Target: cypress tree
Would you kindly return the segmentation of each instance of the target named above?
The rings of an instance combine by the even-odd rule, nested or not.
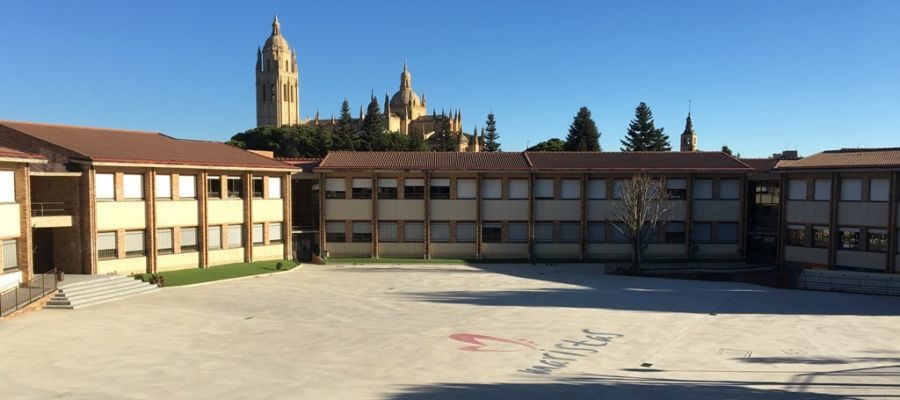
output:
[[[362,150],[369,151],[374,150],[373,146],[381,137],[385,132],[384,118],[377,100],[373,95],[367,109],[366,115],[361,127],[360,138],[360,144],[357,150]]]
[[[630,122],[625,138],[621,142],[622,146],[621,151],[671,151],[668,135],[664,135],[664,128],[656,128],[653,119],[652,112],[645,102],[641,102],[637,107],[635,111],[635,119]]]
[[[495,116],[492,112],[488,114],[486,122],[486,127],[484,137],[484,151],[492,152],[496,152],[501,150],[501,146],[498,140],[500,135],[497,133]],[[477,133],[473,132],[473,136]]]
[[[450,118],[442,115],[439,129],[430,139],[431,151],[456,151],[457,141],[451,130]]]
[[[333,150],[347,150],[352,151],[357,149],[359,139],[355,130],[348,100],[345,98],[341,106],[340,119],[338,120],[333,133]]]
[[[590,110],[586,107],[581,107],[570,126],[568,134],[566,138],[565,147],[565,151],[602,151],[599,141],[601,133],[598,130],[596,124],[592,118]]]

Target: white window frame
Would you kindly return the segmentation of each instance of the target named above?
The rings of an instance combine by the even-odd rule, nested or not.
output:
[[[237,248],[244,247],[244,242],[243,231],[244,227],[243,224],[236,224],[232,225],[228,225],[227,232],[227,244],[229,249],[233,248]]]
[[[709,200],[713,199],[713,179],[695,179],[693,187],[693,199],[698,200]]]
[[[398,223],[394,221],[379,221],[378,226],[378,242],[398,242]]]
[[[282,199],[282,181],[281,177],[267,177],[268,183],[268,199]]]
[[[16,239],[1,240],[0,243],[0,261],[2,261],[0,272],[1,273],[19,269],[18,262],[18,244]]]
[[[858,178],[845,178],[841,180],[841,194],[840,201],[862,201],[862,179]]]
[[[740,180],[734,179],[720,179],[719,182],[720,191],[719,192],[719,200],[738,200],[740,197]]]
[[[561,199],[576,200],[581,198],[581,179],[561,179],[561,188],[560,197]]]
[[[869,197],[869,201],[876,202],[888,202],[890,198],[890,179],[886,178],[870,178]]]
[[[252,225],[252,244],[255,246],[260,246],[265,244],[265,238],[264,234],[265,228],[264,224],[260,223],[256,223]]]
[[[144,198],[144,175],[138,174],[123,174],[123,198],[127,200],[136,200]]]
[[[115,200],[115,174],[109,173],[97,173],[95,176],[95,198],[98,200]]]
[[[534,243],[552,243],[554,240],[554,228],[552,222],[534,222]]]
[[[587,194],[589,200],[605,200],[607,197],[607,190],[606,179],[588,179],[588,183]]]
[[[790,179],[788,182],[788,200],[792,200],[803,201],[807,200],[807,190],[808,180],[804,178],[799,179]]]
[[[481,199],[502,199],[502,179],[496,178],[482,179],[482,188]]]
[[[172,194],[171,175],[165,174],[156,174],[155,177],[155,197],[158,199],[172,199]]]
[[[831,198],[831,179],[823,179],[814,179],[814,195],[813,200],[818,201],[829,201]]]
[[[179,227],[180,233],[179,244],[181,253],[194,252],[199,250],[198,242],[199,236],[197,227]]]
[[[431,222],[430,241],[435,242],[442,243],[450,241],[450,226],[449,222]]]
[[[222,225],[212,225],[208,226],[207,235],[207,246],[209,250],[218,250],[223,248],[222,243]]]
[[[554,186],[554,179],[546,178],[534,179],[534,187],[533,187],[535,199],[555,199]]]
[[[196,175],[179,175],[178,179],[179,181],[179,199],[192,199],[196,198],[196,193],[197,189],[196,184]]]
[[[528,199],[528,179],[508,179],[508,199]]]
[[[457,188],[456,197],[458,199],[475,199],[476,197],[477,184],[475,179],[456,179]]]
[[[125,236],[125,250],[126,258],[132,258],[145,257],[147,253],[146,244],[146,232],[143,230],[132,230],[130,231],[126,231]],[[141,254],[130,254],[136,252],[141,252]]]
[[[282,228],[283,226],[281,222],[269,222],[269,245],[276,244],[283,244],[283,235]]]
[[[15,171],[5,171],[0,171],[0,203],[15,203]]]
[[[156,232],[156,250],[158,255],[174,254],[174,233],[173,228],[158,228]]]

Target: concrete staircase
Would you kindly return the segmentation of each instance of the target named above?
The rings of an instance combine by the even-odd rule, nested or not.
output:
[[[48,309],[78,309],[103,303],[114,301],[133,296],[155,292],[159,289],[156,285],[145,283],[130,276],[110,275],[87,280],[60,285],[58,290],[44,307]]]

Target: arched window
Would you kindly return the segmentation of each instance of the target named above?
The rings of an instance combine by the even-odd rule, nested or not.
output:
[[[275,86],[273,83],[270,88],[270,91],[271,101],[274,102],[276,101],[276,91]]]
[[[271,69],[271,59],[267,59],[266,66],[266,71],[270,71]]]
[[[286,71],[290,71],[289,61],[287,60],[285,60],[285,69]]]
[[[259,85],[261,86],[261,90],[260,94],[261,94],[260,100],[263,102],[266,102],[266,87],[264,83],[263,85]]]

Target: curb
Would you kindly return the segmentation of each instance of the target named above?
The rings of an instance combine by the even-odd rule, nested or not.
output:
[[[301,268],[307,264],[298,264],[289,270],[280,272],[273,272],[246,276],[233,278],[223,279],[187,285],[175,286],[169,287],[165,287],[159,288],[164,290],[192,288],[214,284],[225,282],[230,282],[254,278],[273,276],[274,275],[290,273]]]

